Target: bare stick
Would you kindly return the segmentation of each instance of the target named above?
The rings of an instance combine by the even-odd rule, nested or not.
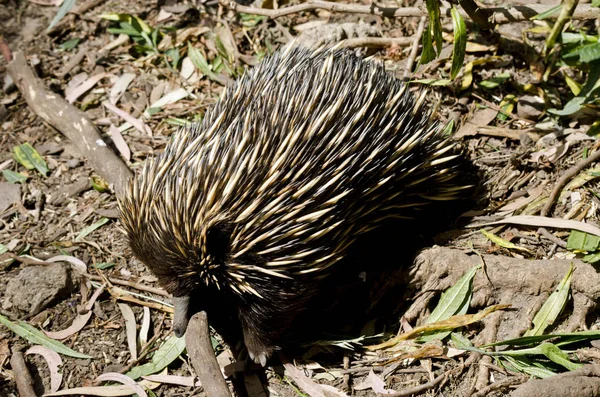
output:
[[[212,347],[210,337],[208,323],[206,313],[202,311],[193,315],[189,323],[186,334],[186,348],[191,360],[194,369],[199,378],[202,385],[207,396],[211,396],[222,397],[231,396],[229,389],[221,371]]]
[[[406,396],[410,396],[414,394],[418,394],[435,387],[440,383],[445,380],[448,375],[447,373],[443,373],[432,380],[426,383],[410,388],[400,391],[387,394],[389,396],[399,397]]]
[[[559,179],[541,211],[540,210],[540,215],[544,217],[548,215],[554,204],[554,202],[564,187],[569,181],[571,179],[579,173],[585,168],[597,161],[600,160],[600,150],[598,150],[595,152],[586,159],[582,161],[570,169]]]
[[[152,293],[157,295],[166,297],[170,296],[165,290],[158,288],[148,286],[140,283],[136,283],[129,281],[111,277],[103,278],[100,276],[86,274],[82,274],[91,280],[103,282],[103,281],[107,280],[111,283],[117,285],[130,287],[138,290]]]
[[[412,71],[413,66],[418,53],[419,44],[420,44],[422,36],[424,32],[425,25],[427,20],[426,17],[421,17],[419,23],[416,34],[413,37],[413,42],[410,54],[406,62],[406,65],[403,77],[405,79],[407,79],[409,75]]]
[[[220,4],[237,12],[266,16],[272,18],[276,18],[295,13],[306,11],[322,9],[334,12],[365,14],[377,15],[392,18],[418,16],[422,16],[426,15],[426,11],[416,7],[381,7],[374,4],[367,6],[352,4],[346,4],[327,1],[315,0],[308,0],[302,4],[276,9],[266,9],[253,7],[243,6],[233,1],[223,0],[219,0]]]
[[[413,44],[414,38],[412,37],[388,38],[372,37],[366,37],[364,38],[353,38],[344,40],[341,45],[342,47],[351,48],[362,47],[373,48],[386,47],[394,45],[403,46],[408,46]]]
[[[117,194],[123,193],[132,174],[127,166],[107,145],[101,137],[97,129],[85,113],[67,102],[61,97],[54,93],[47,91],[43,83],[36,77],[29,66],[22,52],[16,52],[12,61],[8,64],[7,69],[31,110],[73,142],[84,156],[88,159],[91,167],[112,186]]]
[[[266,9],[254,7],[243,6],[233,1],[227,0],[219,0],[220,4],[237,12],[265,16],[272,18],[276,18],[300,12],[322,9],[333,12],[354,13],[358,14],[377,15],[390,18],[409,17],[422,17],[427,15],[425,8],[411,7],[380,7],[374,4],[366,5],[347,4],[317,0],[309,0],[304,3],[278,9]],[[478,7],[470,12],[479,17],[488,16],[489,24],[502,24],[528,20],[535,15],[549,10],[555,6],[534,4],[525,6],[503,7]],[[578,6],[571,18],[576,19],[595,19],[599,16],[597,10],[588,4]],[[450,16],[450,8],[446,7],[441,9],[442,15]],[[461,9],[461,16],[470,18],[469,14]],[[549,19],[557,19],[553,14]]]
[[[13,371],[18,391],[19,391],[19,396],[24,397],[36,397],[33,381],[26,364],[23,353],[19,350],[13,348],[12,353],[10,361],[11,367]]]

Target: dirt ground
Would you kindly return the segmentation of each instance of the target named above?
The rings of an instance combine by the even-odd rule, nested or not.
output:
[[[136,360],[132,360],[122,303],[131,309],[139,327],[146,316],[137,296],[117,300],[115,290],[102,293],[93,306],[91,318],[82,329],[61,341],[66,345],[93,358],[62,357],[62,389],[91,386],[101,373],[124,372],[149,361],[150,356],[171,333],[172,317],[162,304],[171,302],[169,297],[134,287],[140,285],[158,288],[155,278],[132,255],[119,228],[116,196],[91,179],[98,175],[74,143],[33,113],[7,74],[7,59],[0,59],[0,170],[16,171],[27,177],[23,183],[11,183],[0,177],[0,242],[8,251],[0,256],[0,314],[13,321],[20,320],[45,331],[65,330],[80,313],[79,305],[108,277],[126,281],[120,288],[157,299],[150,310],[149,343]],[[115,22],[100,18],[103,13],[118,13],[136,16],[152,27],[169,27],[171,36],[202,49],[210,61],[235,47],[234,69],[242,70],[298,35],[309,41],[321,39],[332,43],[348,37],[410,37],[418,31],[419,18],[406,17],[391,19],[378,16],[320,11],[302,12],[279,18],[240,16],[212,1],[97,1],[82,13],[66,15],[50,32],[46,31],[58,8],[41,1],[0,0],[0,35],[13,53],[21,50],[48,89],[63,98],[73,93],[77,85],[93,76],[101,76],[94,86],[78,95],[73,104],[84,111],[133,171],[138,170],[147,158],[162,150],[181,120],[194,120],[216,101],[226,80],[233,78],[224,73],[209,79],[184,60],[176,71],[162,46],[138,53],[131,38],[109,49],[118,39]],[[486,58],[485,66],[474,69],[473,78],[477,83],[509,72],[513,82],[487,89],[477,84],[462,92],[455,86],[433,87],[428,99],[439,102],[438,116],[444,123],[454,120],[456,135],[482,177],[482,194],[462,220],[431,240],[466,253],[481,252],[488,258],[568,260],[553,271],[562,272],[576,255],[564,248],[569,229],[552,229],[550,238],[533,226],[495,226],[493,232],[527,250],[526,254],[493,243],[476,229],[462,228],[468,221],[492,221],[518,210],[523,215],[538,215],[558,179],[593,148],[598,148],[596,137],[585,134],[597,113],[585,115],[545,130],[533,124],[544,116],[533,97],[517,93],[517,87],[536,80],[521,40],[531,21],[501,26],[499,35],[473,34],[465,63]],[[470,396],[497,380],[513,379],[515,385],[528,379],[499,367],[495,361],[468,354],[451,355],[447,350],[434,358],[400,360],[391,364],[371,353],[330,350],[330,354],[288,358],[311,364],[301,368],[307,378],[335,389],[326,395],[376,395],[373,376],[385,376],[387,389],[401,390],[423,385],[422,394]],[[531,314],[563,276],[543,269],[531,279],[530,290],[517,287],[475,296],[472,305],[481,308],[492,303],[511,303]],[[598,183],[592,177],[585,185],[558,199],[550,217],[581,220],[597,225]],[[569,330],[596,329],[595,287],[578,283],[573,295],[582,298],[566,307],[565,312],[578,313],[579,324],[565,313],[561,323]],[[0,396],[18,396],[10,359],[12,350],[31,346],[4,326],[0,326]],[[402,79],[410,53],[410,46],[391,45],[380,48],[356,48],[357,53],[382,59],[389,71]],[[270,396],[300,396],[307,391],[278,364],[264,373]],[[152,133],[133,128],[122,128],[122,142],[108,136],[109,126],[122,126],[124,121],[103,104],[112,97],[120,109],[145,123]],[[51,375],[46,362],[37,355],[26,355],[38,395],[51,390]],[[28,142],[47,163],[47,174],[21,166],[15,159],[15,148]],[[451,286],[457,279],[432,271],[425,277],[418,266],[411,276],[411,290],[434,288],[426,280],[438,279],[437,292]],[[156,396],[205,395],[202,388],[157,382],[151,389]],[[449,74],[448,56],[417,68],[415,79],[440,78]],[[61,255],[79,259],[95,278],[84,278],[65,261],[38,266],[34,259],[45,261]],[[503,119],[496,117],[500,100],[513,91],[521,98],[514,113]],[[189,377],[193,373],[187,355],[183,354],[168,366],[168,374]],[[405,316],[413,327],[431,307],[416,300]],[[517,319],[498,319],[495,337],[518,336],[510,333]],[[183,97],[149,111],[150,105],[183,87],[188,93]],[[580,279],[596,280],[594,269],[576,260]],[[563,82],[557,79],[553,93],[564,102],[569,94]],[[122,93],[115,89],[118,77],[131,76]],[[409,306],[399,302],[389,321],[397,325],[397,312]],[[507,270],[507,274],[531,276],[531,270]],[[510,391],[508,387],[489,391],[488,395],[503,395]],[[473,326],[467,334],[474,337],[486,327]],[[214,342],[219,354],[226,348],[216,335]],[[541,45],[544,36],[533,37],[528,45]],[[479,341],[486,344],[492,336],[479,335]],[[591,352],[583,362],[594,362]],[[393,6],[410,6],[398,0]],[[322,26],[334,24],[336,28],[327,30]],[[451,38],[444,53],[450,54]]]

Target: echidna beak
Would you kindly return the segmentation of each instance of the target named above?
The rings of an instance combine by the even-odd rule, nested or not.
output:
[[[188,316],[188,312],[190,297],[188,296],[184,296],[180,297],[173,297],[174,311],[173,330],[176,337],[181,338],[185,334],[189,320]]]

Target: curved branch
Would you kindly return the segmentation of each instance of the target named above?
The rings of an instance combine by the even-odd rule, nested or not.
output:
[[[119,195],[123,192],[132,173],[125,163],[108,146],[92,122],[83,111],[70,104],[57,94],[48,91],[41,80],[36,77],[28,65],[25,57],[22,52],[15,52],[12,60],[7,66],[8,72],[14,81],[32,111],[68,138],[88,160],[92,168],[113,187],[114,191]]]

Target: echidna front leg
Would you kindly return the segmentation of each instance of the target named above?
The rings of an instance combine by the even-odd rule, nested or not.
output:
[[[265,307],[260,307],[255,304],[250,304],[239,307],[239,316],[244,339],[244,343],[248,351],[249,357],[256,363],[266,366],[267,361],[275,351],[280,349],[276,341],[284,327],[279,327],[275,326],[274,318],[264,311]]]

